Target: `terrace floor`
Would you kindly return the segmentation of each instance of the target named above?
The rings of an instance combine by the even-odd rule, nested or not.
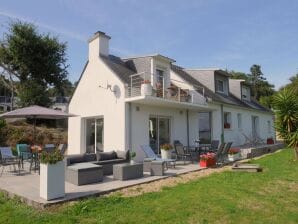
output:
[[[177,163],[176,168],[170,168],[165,172],[165,176],[152,176],[148,173],[144,173],[144,177],[137,179],[121,181],[122,180],[114,180],[112,175],[110,176],[104,176],[103,182],[92,184],[77,186],[67,182],[65,182],[65,192],[66,194],[64,198],[47,201],[39,197],[39,176],[37,172],[32,171],[31,174],[29,171],[28,164],[25,164],[25,168],[21,171],[21,175],[17,175],[13,172],[9,170],[9,167],[5,167],[5,170],[0,178],[0,190],[6,192],[10,196],[18,196],[23,201],[30,205],[37,207],[45,207],[50,205],[57,204],[86,197],[97,196],[105,194],[128,187],[140,184],[147,183],[158,180],[178,175],[201,170],[206,168],[201,168],[197,163],[189,164],[187,163],[186,165]]]

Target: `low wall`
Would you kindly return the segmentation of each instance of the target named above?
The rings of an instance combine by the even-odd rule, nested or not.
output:
[[[268,145],[264,145],[248,148],[241,149],[241,154],[242,158],[252,158],[277,151],[279,149],[283,148],[285,145],[282,143],[275,143],[277,144]]]

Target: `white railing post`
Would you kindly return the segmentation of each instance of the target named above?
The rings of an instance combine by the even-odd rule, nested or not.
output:
[[[191,102],[194,103],[194,94],[192,92],[191,98]]]
[[[181,102],[181,91],[180,93],[181,88],[179,86],[178,89],[178,101]]]

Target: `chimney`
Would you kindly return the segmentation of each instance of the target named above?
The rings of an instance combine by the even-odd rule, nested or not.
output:
[[[107,56],[109,55],[109,40],[112,38],[104,33],[105,32],[98,31],[94,34],[95,35],[88,40],[89,46],[89,60],[92,60],[99,57],[100,55]]]

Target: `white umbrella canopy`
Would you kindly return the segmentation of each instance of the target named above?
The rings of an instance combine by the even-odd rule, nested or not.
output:
[[[62,119],[75,116],[77,115],[67,113],[57,110],[47,108],[35,105],[27,107],[26,107],[14,110],[0,115],[0,118],[5,118],[3,119],[10,118],[30,118],[34,120],[34,131],[33,138],[35,142],[36,123],[36,119]]]

